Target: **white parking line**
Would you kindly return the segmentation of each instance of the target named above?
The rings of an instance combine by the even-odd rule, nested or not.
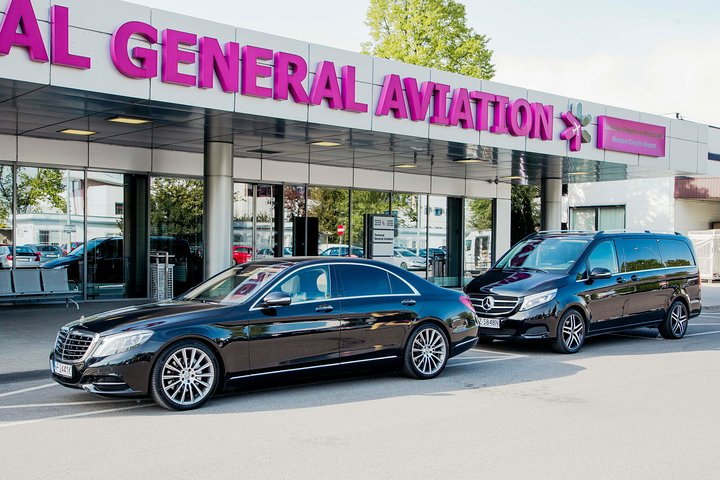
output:
[[[9,423],[4,424],[0,424],[0,428],[12,427],[17,426],[30,424],[43,422],[53,420],[59,420],[100,414],[117,412],[148,407],[156,404],[153,403],[149,403],[140,405],[101,410],[64,415],[55,416],[36,419]]]
[[[39,386],[27,388],[15,391],[8,392],[0,394],[0,397],[5,397],[7,396],[19,394],[31,391],[33,391],[50,387],[58,385],[59,384],[53,383],[51,384],[47,384]]]
[[[716,334],[720,333],[720,330],[716,331],[702,332],[698,333],[690,334],[685,335],[686,337],[699,336],[705,335]]]
[[[491,350],[479,349],[480,348],[475,348],[470,351],[472,352],[481,352],[488,353],[496,355],[511,356],[517,356],[519,357],[524,355],[518,355],[513,353],[509,353]]]
[[[452,362],[447,364],[446,368],[457,366],[469,365],[492,362],[501,361],[511,360],[524,357],[520,355],[509,357],[502,357],[488,358],[480,360],[469,361],[465,362]]]
[[[0,406],[0,410],[34,408],[53,407],[70,406],[100,404],[109,404],[123,402],[138,402],[134,399],[119,399],[115,400],[103,400],[91,401],[69,402],[46,403],[40,404],[28,404],[6,405]]]

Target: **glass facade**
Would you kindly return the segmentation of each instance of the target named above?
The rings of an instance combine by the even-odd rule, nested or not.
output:
[[[171,281],[174,295],[179,295],[203,280],[203,183],[202,179],[140,175],[84,169],[66,169],[0,164],[0,247],[7,250],[1,268],[66,268],[71,286],[78,289],[78,299],[147,298],[152,291],[153,265],[168,261],[173,267]],[[366,215],[392,215],[396,218],[391,262],[431,281],[446,286],[460,286],[489,267],[492,254],[492,200],[454,198],[435,195],[301,185],[281,185],[236,182],[234,186],[232,259],[235,264],[265,258],[294,255],[340,255],[367,256]],[[30,248],[42,258],[37,266],[12,253],[19,249]],[[611,219],[611,212],[603,212],[603,218]],[[337,234],[340,224],[344,229],[343,235]]]

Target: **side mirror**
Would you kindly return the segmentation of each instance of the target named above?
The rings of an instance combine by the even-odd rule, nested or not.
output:
[[[290,294],[283,292],[272,292],[263,297],[263,305],[268,308],[275,307],[287,306],[291,304],[292,300]]]
[[[600,267],[594,267],[590,273],[589,278],[592,279],[606,279],[611,277],[612,276],[612,272],[606,268]]]

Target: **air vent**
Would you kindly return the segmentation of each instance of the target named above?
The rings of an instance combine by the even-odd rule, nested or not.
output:
[[[273,155],[281,153],[283,153],[279,151],[275,151],[261,148],[257,148],[259,149],[248,150],[248,153],[256,153],[264,155]]]

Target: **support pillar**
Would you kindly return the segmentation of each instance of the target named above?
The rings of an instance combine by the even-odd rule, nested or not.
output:
[[[542,180],[541,193],[541,230],[560,230],[562,225],[562,178],[545,178]]]
[[[496,198],[493,203],[493,230],[492,253],[492,264],[511,248],[511,217],[512,211],[510,198]]]
[[[204,277],[208,278],[227,268],[232,265],[233,223],[233,143],[208,141],[205,143],[204,160]]]

